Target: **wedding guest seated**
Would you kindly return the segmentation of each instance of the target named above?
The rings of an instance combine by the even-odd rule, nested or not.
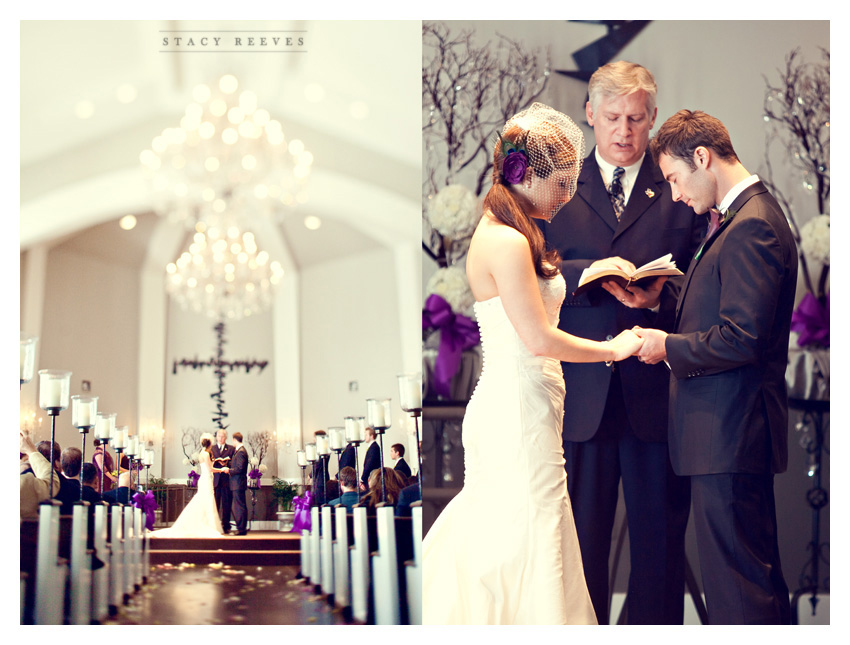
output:
[[[411,516],[411,512],[410,505],[415,502],[421,500],[421,497],[418,482],[416,482],[404,488],[400,491],[398,501],[396,505],[395,515],[407,517]]]
[[[82,466],[80,478],[82,486],[82,497],[84,501],[94,503],[102,501],[102,497],[97,489],[99,484],[97,468],[93,463],[86,462]]]
[[[405,448],[402,444],[396,443],[391,446],[390,457],[397,462],[395,463],[394,469],[402,474],[409,479],[412,473],[410,467],[406,462],[404,458]]]
[[[58,487],[54,484],[53,495],[55,499],[58,495],[61,485],[61,466],[60,462],[61,452],[61,447],[57,442],[53,442],[53,467],[54,471],[59,478],[60,484]],[[49,462],[50,458],[50,441],[44,440],[37,445],[37,449]]]
[[[340,491],[339,482],[334,479],[329,479],[326,483],[325,495],[328,501],[327,503],[329,504],[331,499],[337,499],[340,495]]]
[[[103,494],[103,500],[112,504],[120,503],[125,505],[130,503],[132,492],[129,487],[130,481],[130,475],[129,471],[121,473],[118,480],[118,488]]]
[[[62,474],[60,492],[55,498],[62,503],[61,515],[73,515],[73,504],[81,499],[81,485],[79,479],[82,466],[82,454],[80,449],[73,447],[69,447],[62,451],[60,461]]]
[[[334,506],[341,504],[345,506],[348,512],[351,512],[354,505],[358,503],[359,497],[357,490],[357,478],[355,469],[351,467],[344,467],[339,474],[339,482],[342,489],[342,495],[330,501],[329,505]]]
[[[101,490],[101,478],[103,481],[103,487],[106,491],[114,489],[117,479],[112,473],[114,469],[114,465],[112,457],[104,448],[99,439],[94,439],[93,443],[95,450],[91,460],[97,471],[97,475],[96,488],[98,492],[105,492]],[[101,472],[105,467],[105,472]]]
[[[52,476],[54,492],[58,490],[60,485],[58,475],[50,467],[48,460],[38,450],[29,437],[20,433],[20,519],[38,519],[39,513],[39,504],[49,498],[50,481]]]
[[[388,504],[393,505],[397,503],[400,493],[404,483],[403,476],[395,472],[393,468],[384,467],[384,483],[386,490],[385,499],[382,495],[381,482],[381,469],[379,468],[372,471],[368,479],[369,491],[363,498],[362,503],[374,509],[378,503],[384,501]]]

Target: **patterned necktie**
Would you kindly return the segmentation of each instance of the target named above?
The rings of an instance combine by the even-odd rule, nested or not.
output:
[[[621,178],[625,171],[623,167],[616,167],[614,172],[613,179],[609,187],[609,197],[611,201],[615,215],[616,215],[618,222],[625,208],[625,198]]]

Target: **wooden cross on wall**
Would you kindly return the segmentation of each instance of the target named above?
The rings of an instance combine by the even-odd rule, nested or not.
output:
[[[226,330],[225,322],[219,322],[213,328],[217,336],[216,355],[202,362],[199,358],[174,360],[172,373],[176,375],[178,367],[191,367],[196,370],[211,367],[217,379],[218,389],[211,394],[210,398],[216,401],[216,410],[213,414],[212,420],[219,429],[226,429],[229,424],[224,424],[223,420],[229,416],[225,410],[224,387],[226,376],[238,369],[244,369],[246,373],[250,373],[252,369],[258,368],[260,374],[268,364],[267,360],[258,361],[253,359],[232,361],[224,359],[224,346],[226,342],[224,335]]]

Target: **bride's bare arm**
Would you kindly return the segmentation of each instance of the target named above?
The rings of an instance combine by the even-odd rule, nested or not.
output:
[[[622,360],[636,353],[642,345],[641,339],[631,331],[621,333],[610,342],[597,342],[571,335],[549,325],[533,265],[531,252],[526,238],[513,228],[505,226],[494,226],[488,231],[487,244],[479,247],[478,251],[486,254],[488,268],[494,280],[507,316],[528,350],[535,355],[555,358],[567,362],[596,362]]]

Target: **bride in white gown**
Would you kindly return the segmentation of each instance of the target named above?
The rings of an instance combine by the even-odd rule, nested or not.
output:
[[[556,325],[565,290],[556,252],[546,252],[543,237],[532,218],[550,219],[574,193],[584,149],[583,135],[568,117],[537,102],[508,121],[495,145],[492,188],[484,199],[484,213],[470,243],[466,267],[481,335],[484,369],[465,413],[462,434],[465,456],[464,488],[445,508],[424,539],[423,608],[425,624],[596,624],[595,615],[584,579],[580,551],[567,490],[561,434],[563,418],[564,384],[560,361],[587,362],[621,360],[635,353],[643,342],[629,330],[609,342],[598,343],[561,332]]]
[[[212,465],[211,442],[209,438],[204,437],[201,441],[202,449],[199,454],[199,459],[201,472],[197,484],[197,492],[183,510],[175,522],[171,527],[151,532],[150,537],[220,537],[223,533],[222,527],[215,501],[213,485],[213,473],[217,471]]]

